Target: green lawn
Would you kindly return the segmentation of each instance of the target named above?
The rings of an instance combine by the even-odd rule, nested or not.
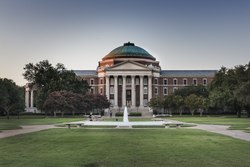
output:
[[[169,119],[175,120],[192,123],[205,124],[223,125],[229,125],[231,126],[230,129],[239,130],[244,130],[250,132],[250,118],[243,118],[225,117],[172,117]]]
[[[32,118],[23,118],[19,119],[13,118],[8,120],[6,119],[0,119],[0,130],[14,129],[18,129],[21,128],[21,125],[32,125],[49,124],[56,124],[66,122],[78,121],[85,120],[82,118],[49,118],[34,118],[30,117]]]
[[[220,167],[224,166],[231,167],[245,167],[250,165],[250,143],[248,142],[216,134],[198,130],[186,129],[86,129],[82,129],[52,129],[8,138],[0,139],[0,166],[5,167],[96,167],[132,167],[136,166],[151,167],[163,167],[167,166],[176,167],[190,166],[195,167]]]

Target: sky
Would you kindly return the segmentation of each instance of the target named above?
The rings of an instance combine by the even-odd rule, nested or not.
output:
[[[63,63],[67,69],[78,70],[95,70],[100,60],[111,51],[129,41],[135,43],[135,45],[143,48],[156,58],[160,63],[162,69],[167,70],[217,70],[224,66],[230,68],[240,64],[247,64],[250,60],[250,0],[0,0],[0,78],[7,78],[11,79],[22,87],[27,82],[23,77],[25,63],[37,63],[43,60],[47,60],[54,65],[58,63]]]

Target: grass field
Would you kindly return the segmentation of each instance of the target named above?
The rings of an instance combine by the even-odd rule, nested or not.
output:
[[[35,118],[29,117],[31,118],[20,118],[22,119],[13,118],[8,120],[6,119],[0,119],[0,130],[18,129],[21,128],[21,125],[34,125],[51,124],[56,124],[66,122],[78,121],[85,120],[82,118],[48,118]]]
[[[0,139],[0,166],[3,167],[90,167],[135,167],[133,166],[154,167],[168,166],[175,167],[187,166],[196,167],[220,167],[224,166],[231,167],[247,167],[250,163],[250,144],[247,142],[216,134],[210,133],[204,131],[187,129],[53,129],[2,139]]]
[[[244,118],[226,117],[172,117],[169,119],[176,120],[191,123],[206,124],[223,125],[230,125],[230,129],[235,130],[243,130],[247,132],[250,132],[250,118]]]

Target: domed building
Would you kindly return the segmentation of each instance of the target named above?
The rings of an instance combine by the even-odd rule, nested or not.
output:
[[[101,59],[96,70],[75,70],[76,75],[83,79],[87,80],[91,88],[91,93],[96,94],[106,95],[111,104],[110,110],[114,112],[122,110],[127,105],[130,109],[130,111],[137,111],[142,112],[143,115],[152,115],[152,113],[148,106],[148,103],[152,97],[158,96],[162,97],[171,94],[176,90],[186,86],[195,85],[208,85],[214,77],[216,70],[162,70],[156,58],[142,48],[137,46],[133,43],[128,42],[123,45],[116,48]],[[26,104],[26,106],[31,106],[30,104]]]

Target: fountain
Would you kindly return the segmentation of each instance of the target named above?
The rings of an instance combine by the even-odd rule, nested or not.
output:
[[[114,121],[115,122],[109,121],[82,121],[67,123],[68,126],[68,124],[75,125],[92,126],[114,126],[118,128],[132,128],[132,126],[165,126],[163,125],[168,124],[172,122],[160,121],[144,121],[130,122],[128,119],[128,110],[126,106],[124,109],[123,120],[122,122]]]

